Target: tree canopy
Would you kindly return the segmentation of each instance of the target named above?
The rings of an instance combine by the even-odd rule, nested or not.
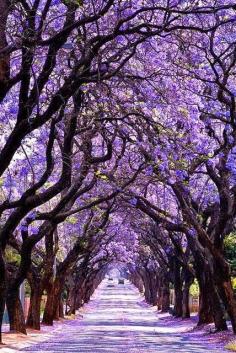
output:
[[[27,332],[19,299],[19,287],[27,278],[31,291],[31,304],[26,325],[40,329],[40,298],[46,291],[47,299],[43,322],[50,324],[62,314],[61,295],[66,290],[71,313],[87,301],[108,270],[114,266],[120,267],[140,290],[144,288],[146,300],[164,311],[169,310],[170,286],[175,290],[174,316],[189,317],[189,289],[197,278],[200,292],[199,324],[214,321],[217,330],[226,330],[225,312],[229,316],[236,333],[236,305],[231,278],[235,271],[236,166],[236,91],[235,87],[236,61],[236,4],[229,0],[202,1],[174,0],[81,0],[2,0],[0,4],[0,132],[0,324],[7,304],[11,329]]]

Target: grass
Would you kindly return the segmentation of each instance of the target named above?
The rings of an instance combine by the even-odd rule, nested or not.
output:
[[[74,320],[76,318],[74,314],[70,314],[72,315],[65,315],[64,318],[68,320]]]
[[[236,353],[236,341],[233,341],[229,343],[224,347],[227,349],[231,351],[235,351]]]

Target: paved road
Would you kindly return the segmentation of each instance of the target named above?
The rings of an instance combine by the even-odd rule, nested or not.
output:
[[[183,353],[222,352],[221,348],[209,344],[206,338],[203,338],[197,334],[181,333],[186,327],[173,323],[173,321],[159,320],[154,310],[146,305],[136,289],[130,284],[120,285],[116,284],[115,287],[109,287],[107,282],[103,282],[95,296],[87,306],[85,312],[83,319],[79,318],[69,322],[64,325],[63,330],[56,331],[54,336],[49,341],[32,346],[24,349],[23,352],[31,352],[70,353],[74,352],[83,353]]]

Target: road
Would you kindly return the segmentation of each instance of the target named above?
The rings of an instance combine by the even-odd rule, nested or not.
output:
[[[127,283],[124,285],[115,283],[115,287],[110,287],[111,283],[105,280],[100,286],[95,295],[86,307],[82,318],[66,322],[48,341],[20,350],[23,352],[31,352],[70,353],[74,352],[83,353],[180,353],[224,352],[221,347],[209,343],[208,338],[202,336],[198,333],[188,333],[184,332],[188,326],[188,324],[166,319],[160,320],[154,309],[146,305],[138,292],[131,284]]]

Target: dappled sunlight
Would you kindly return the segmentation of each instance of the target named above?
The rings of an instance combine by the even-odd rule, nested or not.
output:
[[[192,321],[183,320],[183,324],[179,325],[178,322],[169,321],[165,319],[158,319],[158,315],[153,308],[146,305],[143,309],[143,299],[135,288],[130,284],[120,285],[116,284],[110,288],[107,280],[104,280],[99,287],[95,295],[89,304],[86,304],[83,310],[83,317],[66,323],[63,332],[60,328],[53,338],[45,342],[24,349],[25,352],[79,352],[84,353],[88,352],[93,353],[101,352],[118,353],[173,353],[199,353],[208,351],[213,352],[224,351],[218,346],[211,345],[206,336],[199,340],[190,333],[184,332],[188,329],[191,329]]]

